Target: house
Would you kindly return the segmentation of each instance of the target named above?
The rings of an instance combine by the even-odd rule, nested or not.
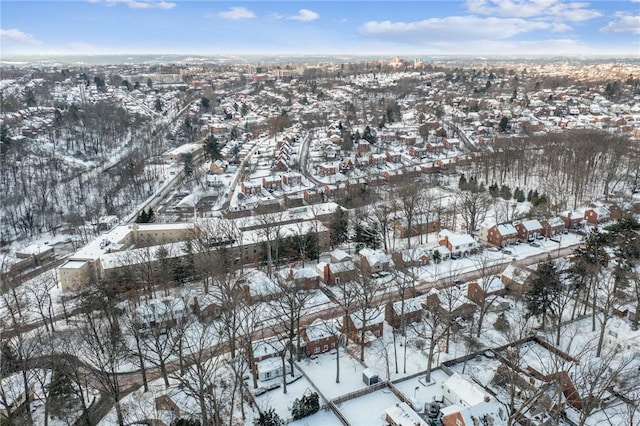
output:
[[[357,151],[360,153],[367,153],[371,151],[371,147],[369,142],[368,141],[364,139],[360,139],[357,144]]]
[[[272,357],[255,363],[258,379],[261,381],[266,381],[283,376],[283,374],[291,374],[292,370],[291,364],[285,361],[284,366],[280,357]]]
[[[436,212],[431,212],[424,214],[419,214],[412,217],[411,225],[411,229],[409,229],[409,224],[406,217],[397,218],[394,222],[394,236],[397,238],[405,238],[436,232],[438,232],[440,228],[440,221]]]
[[[313,323],[305,327],[302,327],[300,331],[302,340],[304,341],[307,355],[311,355],[315,354],[324,353],[329,351],[335,349],[337,342],[337,336],[335,330],[335,324],[331,321],[325,321],[321,319],[316,319]]]
[[[420,321],[422,318],[423,307],[422,303],[426,299],[422,296],[404,300],[404,317],[405,325]],[[390,325],[395,329],[399,329],[402,327],[403,311],[402,301],[388,302],[385,307],[385,319],[389,325]]]
[[[436,263],[449,259],[451,257],[451,253],[450,249],[446,246],[437,246],[439,247],[435,247],[432,251],[432,257]]]
[[[525,220],[515,225],[518,234],[518,238],[524,241],[532,241],[537,238],[543,236],[544,232],[544,228],[542,224],[537,220]]]
[[[387,162],[392,163],[397,163],[401,162],[401,154],[398,152],[388,152],[387,150],[386,155]]]
[[[518,232],[514,226],[510,223],[505,223],[494,225],[482,224],[480,227],[479,237],[482,242],[490,244],[497,247],[503,247],[507,245],[516,243],[518,239]]]
[[[533,270],[516,262],[511,262],[502,273],[500,278],[505,287],[509,290],[519,294],[524,294],[528,288],[528,284],[534,272]]]
[[[153,330],[165,330],[174,327],[180,321],[186,318],[189,314],[185,301],[181,298],[165,298],[161,299],[151,300],[138,306],[135,310],[137,320],[141,331],[145,332]]]
[[[583,216],[589,225],[596,225],[603,222],[610,220],[610,214],[609,209],[603,206],[598,206],[596,207],[588,208],[584,210]]]
[[[565,230],[565,222],[559,217],[554,217],[547,220],[540,221],[543,228],[543,235],[548,238],[550,238],[560,234]]]
[[[438,235],[439,244],[448,248],[453,256],[466,256],[475,252],[478,248],[478,244],[472,236],[468,234],[457,234],[446,229],[441,231]]]
[[[430,290],[422,304],[424,309],[431,310],[436,309],[451,318],[461,318],[465,320],[470,320],[476,311],[477,307],[468,300],[463,289],[459,287],[453,286],[442,290],[434,288]]]
[[[286,173],[282,175],[282,183],[288,186],[300,186],[302,183],[302,175],[298,173],[292,172],[288,173]]]
[[[443,426],[477,426],[485,424],[495,426],[506,426],[508,418],[506,410],[497,400],[479,385],[463,376],[458,373],[453,373],[442,385],[443,394],[445,401],[449,405],[441,409]]]
[[[428,265],[431,261],[431,253],[425,246],[419,246],[412,249],[397,250],[392,253],[392,259],[395,266],[402,268],[408,268]]]
[[[560,212],[559,217],[565,222],[565,228],[570,229],[576,229],[581,227],[584,219],[583,215],[576,211],[567,210],[569,211]]]
[[[366,308],[363,316],[363,311],[359,310],[353,313],[349,316],[343,316],[336,324],[337,329],[346,334],[349,339],[358,344],[362,343],[367,344],[382,336],[383,332],[384,316],[383,309],[378,308]],[[360,341],[364,330],[364,342]]]
[[[262,178],[262,185],[265,189],[270,190],[277,190],[281,189],[282,185],[282,178],[279,176],[266,176]]]
[[[363,272],[369,274],[369,275],[383,271],[388,271],[389,269],[390,259],[388,255],[381,250],[376,250],[365,248],[360,250],[359,254],[360,258],[359,260],[362,266]]]
[[[322,282],[328,285],[341,285],[339,284],[352,281],[357,271],[355,264],[351,261],[345,261],[347,262],[331,263],[321,262],[316,265],[316,271]]]
[[[446,138],[442,141],[442,145],[447,149],[457,149],[459,148],[461,143],[459,139],[455,138]]]
[[[252,341],[253,356],[255,362],[259,362],[271,358],[278,357],[280,352],[283,350],[284,346],[282,342],[276,337],[273,337],[253,342]]]
[[[241,183],[241,190],[243,194],[248,195],[253,195],[260,194],[262,190],[262,183],[259,181],[246,181]]]
[[[489,310],[494,311],[507,309],[510,305],[503,297],[506,293],[506,289],[499,276],[493,276],[482,279],[485,281],[475,281],[467,283],[467,298],[480,307],[488,301],[491,305],[495,305]]]
[[[351,261],[352,259],[351,255],[344,251],[345,250],[338,249],[336,248],[329,253],[331,263],[335,263]]]
[[[224,174],[226,170],[226,166],[224,164],[221,160],[217,160],[215,161],[210,163],[209,172],[211,174],[215,174],[219,175],[220,174]]]
[[[323,163],[319,165],[318,166],[318,173],[323,176],[328,176],[336,174],[338,170],[338,163]]]
[[[428,426],[428,423],[424,420],[405,402],[399,402],[401,403],[396,403],[396,405],[385,410],[385,419],[388,424],[392,426]]]
[[[301,267],[303,268],[290,269],[286,272],[287,278],[295,284],[296,288],[308,290],[313,289],[319,288],[319,284],[320,278],[317,271],[314,267]]]

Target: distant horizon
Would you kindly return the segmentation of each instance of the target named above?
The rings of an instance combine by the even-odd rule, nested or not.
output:
[[[319,53],[315,54],[293,53],[241,53],[237,54],[167,53],[124,53],[102,54],[44,54],[14,55],[0,58],[0,66],[15,65],[26,65],[45,62],[61,63],[67,65],[126,65],[163,62],[163,58],[168,62],[214,62],[227,63],[237,61],[265,63],[293,62],[310,60],[312,62],[327,59],[343,62],[388,59],[398,57],[405,60],[440,61],[466,60],[473,61],[514,61],[521,60],[528,61],[532,60],[553,61],[563,60],[578,61],[588,61],[621,60],[633,62],[639,62],[640,58],[629,55],[557,55],[527,54],[499,55],[443,54],[434,55],[420,54],[409,54],[399,55],[391,53],[385,54],[353,54],[345,53],[341,54]]]
[[[96,0],[61,1],[27,1],[3,0],[0,34],[1,59],[25,56],[112,55],[171,54],[201,56],[222,55],[243,56],[268,55],[355,56],[446,56],[618,57],[640,58],[640,0],[614,1],[508,0],[408,1],[268,1]]]

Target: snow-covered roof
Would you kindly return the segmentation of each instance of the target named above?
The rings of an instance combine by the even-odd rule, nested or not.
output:
[[[408,299],[404,301],[404,310],[405,314],[423,310],[422,302],[427,298],[424,296],[420,296],[414,298]],[[394,311],[397,315],[401,315],[402,305],[402,301],[395,301],[392,305]]]
[[[471,235],[467,234],[458,234],[448,230],[444,229],[439,232],[439,239],[441,240],[447,238],[449,242],[452,246],[458,246],[475,245],[476,243],[475,239]]]
[[[502,236],[514,234],[518,234],[516,229],[512,224],[508,223],[505,223],[496,225],[498,231]]]
[[[379,307],[374,308],[366,308],[364,312],[367,326],[369,326],[383,322],[384,316],[383,309]],[[354,313],[350,316],[355,327],[359,329],[364,325],[362,320],[364,311],[360,310]]]
[[[556,216],[551,218],[546,221],[548,225],[552,227],[563,226],[565,225],[563,220],[559,217]]]
[[[528,231],[533,231],[538,230],[543,228],[543,227],[538,220],[533,219],[531,220],[526,220],[521,222],[521,225]]]
[[[533,272],[533,271],[525,267],[514,262],[511,262],[505,269],[502,273],[502,276],[513,281],[518,282],[524,282]]]
[[[485,402],[485,398],[490,398],[490,396],[482,387],[458,373],[454,373],[444,382],[444,386],[450,389],[451,391],[456,393],[458,403],[466,407],[472,407]]]
[[[389,262],[389,256],[381,250],[375,250],[368,248],[362,248],[359,253],[361,256],[366,258],[370,266],[387,263]]]
[[[428,423],[423,420],[407,403],[401,402],[392,407],[386,409],[385,413],[388,417],[395,425],[400,426],[428,426]]]
[[[53,247],[48,245],[38,244],[32,244],[17,251],[16,253],[20,258],[20,255],[26,256],[30,256],[42,254],[53,251]]]
[[[332,321],[325,321],[321,319],[316,319],[313,323],[307,326],[305,330],[306,335],[309,341],[317,341],[321,339],[329,337],[335,333],[335,323]]]

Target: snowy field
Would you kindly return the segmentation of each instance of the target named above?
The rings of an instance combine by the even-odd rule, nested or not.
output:
[[[362,379],[362,372],[365,368],[355,359],[341,349],[339,354],[340,356],[340,383],[336,383],[336,354],[327,353],[318,355],[316,359],[307,358],[298,363],[299,366],[319,390],[322,395],[329,399],[333,399],[337,397],[366,387]],[[356,350],[356,346],[351,346]]]
[[[270,408],[274,409],[281,419],[285,420],[291,418],[291,410],[294,400],[302,397],[307,392],[313,392],[315,388],[302,376],[294,382],[287,385],[287,394],[283,393],[282,386],[256,397],[256,402],[262,411]],[[282,376],[277,378],[263,382],[258,381],[258,386],[261,387],[282,383]],[[289,373],[287,376],[287,381],[292,379]],[[295,371],[296,376],[300,376],[299,372]],[[251,387],[250,382],[247,386]],[[322,401],[319,402],[322,406]]]
[[[352,400],[344,402],[337,406],[352,426],[374,426],[388,424],[385,420],[385,409],[393,406],[397,403],[401,402],[387,387]]]

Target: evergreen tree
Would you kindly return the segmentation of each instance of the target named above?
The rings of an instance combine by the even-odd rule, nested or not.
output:
[[[307,392],[299,399],[295,399],[293,403],[291,411],[293,419],[296,420],[315,414],[320,408],[319,403],[319,398],[317,392]]]
[[[499,124],[499,129],[503,132],[505,132],[507,129],[509,120],[508,119],[506,116],[503,116],[500,121]]]
[[[492,198],[496,198],[500,195],[500,191],[498,186],[497,183],[493,182],[489,187],[489,194],[490,194]]]
[[[258,418],[254,419],[254,426],[284,426],[285,423],[282,420],[278,415],[273,408],[269,408],[268,410],[261,412]]]
[[[512,198],[512,194],[511,190],[509,186],[503,184],[500,189],[500,197],[506,200],[510,200]]]
[[[524,298],[527,305],[528,314],[531,316],[542,317],[542,327],[545,327],[547,317],[558,313],[554,311],[555,301],[562,289],[562,285],[559,274],[554,263],[550,259],[539,265],[531,280],[529,288]]]
[[[348,237],[348,213],[342,209],[343,208],[338,207],[331,220],[330,225],[330,242],[333,248],[334,247],[346,241]]]
[[[221,159],[221,146],[217,139],[214,135],[210,135],[204,142],[204,157],[210,161],[215,161]]]

